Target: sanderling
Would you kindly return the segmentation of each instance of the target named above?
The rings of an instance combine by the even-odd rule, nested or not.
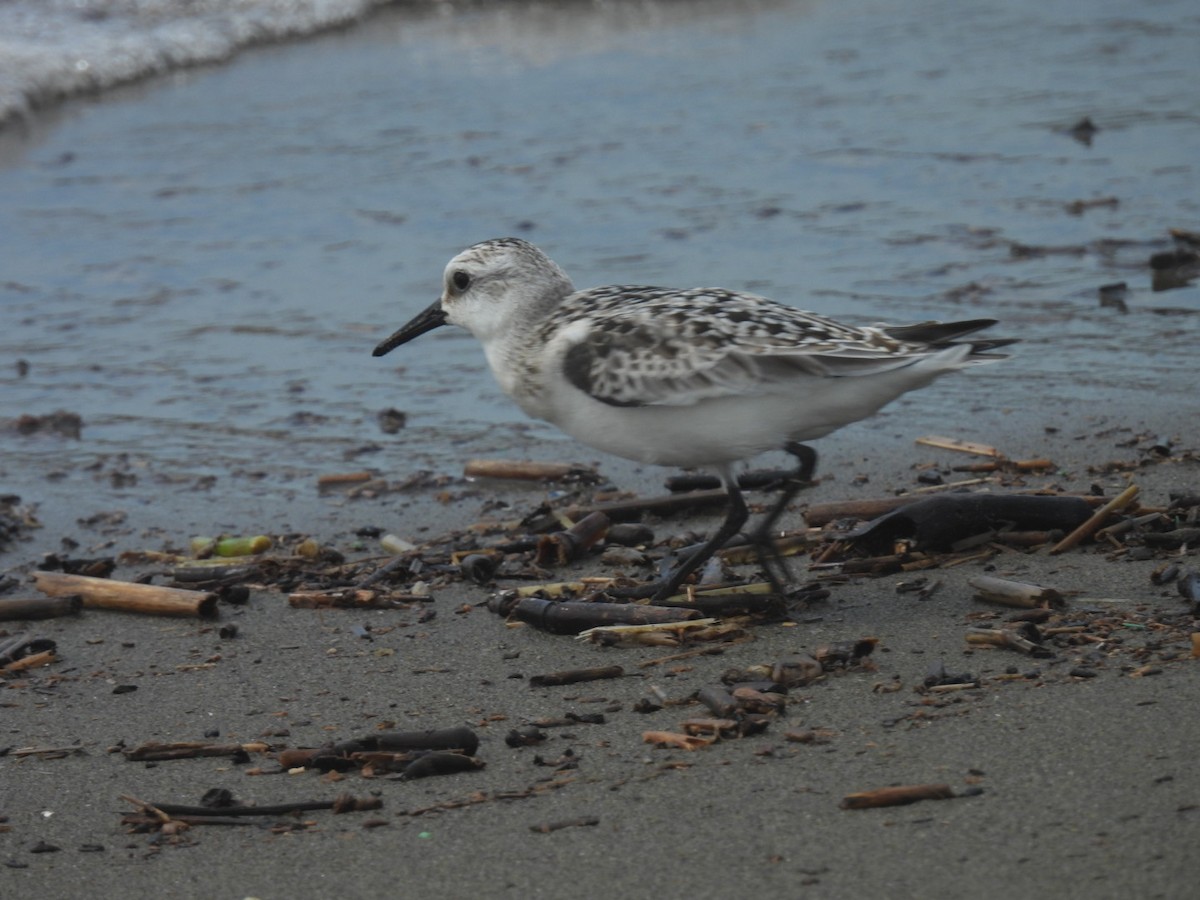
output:
[[[459,324],[479,339],[498,384],[528,415],[550,422],[585,445],[639,462],[714,469],[730,494],[729,512],[719,529],[700,549],[679,563],[654,592],[655,600],[668,596],[746,523],[749,513],[733,473],[733,464],[768,450],[783,449],[799,459],[799,468],[752,538],[774,589],[783,590],[783,580],[772,569],[771,527],[799,488],[811,480],[817,454],[803,443],[871,415],[892,400],[946,372],[1007,358],[991,351],[1012,340],[957,340],[996,323],[991,319],[893,326],[855,327],[750,294],[715,288],[679,290],[642,286],[605,286],[577,292],[566,274],[538,248],[519,238],[502,238],[477,243],[458,254],[446,266],[441,297],[373,350],[377,357],[443,324]]]

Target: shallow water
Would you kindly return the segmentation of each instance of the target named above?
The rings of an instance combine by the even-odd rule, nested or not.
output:
[[[371,464],[396,474],[423,466],[453,471],[465,455],[507,451],[592,458],[563,440],[548,425],[528,424],[492,384],[477,346],[465,333],[438,332],[377,361],[372,346],[436,296],[445,260],[472,241],[513,232],[540,244],[583,286],[612,282],[738,287],[858,322],[994,316],[1023,341],[1018,360],[937,383],[883,419],[910,439],[929,422],[969,434],[972,409],[1017,409],[1049,422],[1064,409],[1173,410],[1193,418],[1198,287],[1152,292],[1149,254],[1170,248],[1167,228],[1200,226],[1196,147],[1200,146],[1200,10],[1185,0],[1141,4],[861,2],[520,4],[394,8],[333,36],[248,51],[224,66],[183,71],[63,106],[6,135],[1,175],[0,419],[67,408],[85,419],[82,441],[0,432],[0,487],[29,495],[73,489],[80,465],[107,479],[115,470],[144,472],[140,487],[216,476],[254,490],[320,472]],[[397,436],[380,435],[374,415],[388,405],[407,411],[409,426]],[[1126,311],[1099,305],[1098,286],[1127,281]],[[1088,145],[1067,132],[1085,115],[1100,128]],[[1073,212],[1067,204],[1114,197],[1115,202]],[[1014,243],[1051,251],[1014,254]]]

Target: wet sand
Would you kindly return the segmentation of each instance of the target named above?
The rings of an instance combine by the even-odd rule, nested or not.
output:
[[[1023,552],[925,573],[942,584],[928,601],[896,589],[909,575],[851,579],[785,624],[760,625],[721,654],[642,668],[667,650],[601,648],[507,623],[483,608],[489,588],[438,583],[426,608],[372,613],[291,609],[281,593],[262,590],[212,623],[92,611],[28,628],[57,642],[60,662],[0,684],[0,851],[6,895],[174,897],[574,896],[1060,897],[1187,897],[1200,819],[1196,661],[1146,622],[1188,623],[1175,587],[1150,582],[1159,559],[1132,561],[1091,545],[1059,556]],[[31,361],[31,378],[5,376],[6,418],[63,407],[83,412],[83,440],[4,432],[0,475],[44,523],[0,556],[6,572],[24,580],[47,552],[93,557],[182,546],[193,534],[306,534],[354,559],[380,553],[363,528],[379,528],[417,542],[493,515],[524,516],[558,489],[461,480],[462,462],[474,454],[596,463],[613,486],[650,496],[668,473],[598,456],[521,419],[496,396],[471,342],[447,335],[382,368],[366,356],[374,342],[427,302],[444,254],[516,223],[512,194],[533,198],[548,160],[487,183],[475,212],[436,213],[447,195],[423,136],[404,160],[429,181],[429,194],[368,200],[396,171],[371,169],[349,143],[305,154],[309,131],[339,137],[363,114],[352,108],[326,130],[301,116],[276,147],[289,170],[193,171],[181,150],[191,133],[162,117],[167,95],[187,120],[187,82],[206,80],[215,110],[271,80],[287,85],[350,77],[338,61],[388,49],[385,32],[364,29],[307,46],[266,50],[232,66],[68,109],[6,190],[25,217],[3,351]],[[841,176],[741,192],[663,170],[618,190],[557,180],[545,205],[529,199],[535,241],[550,235],[581,283],[659,277],[669,284],[750,271],[735,287],[817,293],[804,304],[852,317],[998,314],[1025,343],[1014,361],[943,381],[818,444],[821,482],[798,499],[782,526],[800,528],[808,504],[911,491],[931,464],[951,480],[966,457],[913,444],[930,432],[987,442],[1014,458],[1050,457],[1056,468],[1023,484],[1113,495],[1135,482],[1149,506],[1198,489],[1200,435],[1189,399],[1193,289],[1151,295],[1144,259],[1187,206],[1162,200],[1184,163],[1147,168],[1148,191],[1125,190],[1121,214],[1080,222],[1038,204],[1091,196],[1096,182],[1045,187],[1057,171],[1105,171],[1104,188],[1128,178],[1120,164],[1104,169],[1041,119],[997,163],[974,163],[944,199],[877,200],[850,225],[836,207],[872,153],[833,150]],[[479,733],[482,771],[414,781],[247,773],[271,759],[128,762],[118,750],[146,742],[211,739],[301,747],[373,733],[459,725]],[[676,730],[698,705],[634,711],[656,689],[679,701],[733,669],[868,635],[880,639],[873,670],[836,673],[790,694],[785,714],[762,734],[688,753],[644,744],[645,730]],[[1000,611],[975,602],[967,580],[984,572],[1057,587],[1082,617],[1109,607],[1129,625],[1120,643],[1059,647],[1052,661],[966,646],[965,629]],[[309,813],[303,830],[197,826],[174,842],[122,828],[123,793],[151,802],[195,803],[214,786],[256,805],[355,794],[382,799],[378,813]],[[990,183],[1005,183],[1002,238],[1092,247],[1014,263],[1007,243],[983,247],[976,232],[947,225],[962,207],[977,211]],[[358,500],[316,490],[318,475],[359,467],[398,481],[423,468],[450,478],[444,485]],[[862,812],[838,808],[845,794],[889,785],[940,782],[979,795]],[[436,120],[456,172],[504,170],[506,140]],[[510,728],[568,714],[603,713],[604,723],[553,728],[540,746],[509,748]],[[982,688],[938,697],[915,691],[933,660],[980,677]],[[536,673],[619,663],[626,678],[564,687],[531,688]],[[1095,287],[1124,273],[1132,287],[1130,315],[1095,307]],[[538,66],[571,45],[570,27],[523,45]],[[146,153],[104,156],[104,130],[151,139]],[[651,521],[658,538],[714,526],[712,515]],[[399,435],[380,435],[373,413],[391,404],[411,413]],[[208,150],[236,160],[241,133],[228,122]],[[1094,253],[1099,234],[1132,241],[1115,259]],[[81,746],[54,760],[16,754],[19,748]],[[1102,123],[1127,154],[1135,143],[1117,116]],[[789,743],[787,732],[827,731],[828,743]],[[82,172],[59,155],[85,136]],[[552,217],[563,195],[589,222]],[[603,144],[581,138],[571,150],[589,161]],[[273,236],[291,203],[300,228]],[[539,834],[534,826],[577,820],[596,822]],[[154,566],[119,566],[113,577],[131,580]],[[1039,176],[1014,188],[1005,180],[1042,165]],[[608,571],[594,560],[569,568],[570,575]],[[1035,159],[1015,155],[1024,138],[1039,146]],[[629,233],[660,250],[632,254]],[[870,82],[870,65],[844,63]]]
[[[435,619],[421,623],[419,613],[292,610],[279,592],[256,592],[246,608],[223,606],[219,624],[87,611],[81,617],[30,624],[58,643],[61,662],[4,685],[6,747],[81,746],[65,759],[3,756],[6,880],[16,890],[74,897],[85,879],[92,895],[152,896],[169,884],[175,896],[378,896],[404,887],[428,896],[593,896],[597,886],[627,896],[763,894],[1016,897],[1027,895],[1185,897],[1200,810],[1200,779],[1192,762],[1199,691],[1190,647],[1158,643],[1135,622],[1179,621],[1187,609],[1170,585],[1155,587],[1149,577],[1158,561],[1111,560],[1094,545],[1056,557],[1024,552],[925,573],[942,584],[928,601],[896,590],[905,576],[853,578],[785,624],[761,625],[721,654],[641,669],[667,649],[602,649],[528,627],[512,628],[480,606],[490,591],[460,583],[433,588]],[[218,739],[301,747],[375,733],[467,725],[480,735],[485,770],[418,781],[249,774],[274,763],[258,754],[242,766],[214,758],[136,764],[115,751],[148,741]],[[706,713],[696,704],[635,713],[653,686],[679,701],[733,669],[868,636],[880,639],[873,670],[838,673],[790,693],[786,713],[764,733],[689,753],[645,745],[646,730],[677,731],[682,719]],[[1127,430],[1078,421],[1032,439],[1044,424],[1025,416],[987,434],[1012,453],[1048,455],[1060,469],[1026,481],[1076,491],[1139,484],[1147,505],[1195,488],[1197,434],[1178,435],[1180,457],[1115,474],[1093,474],[1088,467],[1140,458]],[[964,630],[1007,613],[975,602],[967,580],[983,572],[1057,587],[1080,612],[1109,608],[1132,623],[1118,644],[1059,648],[1053,660],[1035,660],[1010,651],[967,648]],[[373,794],[384,802],[379,813],[311,813],[300,833],[273,833],[259,826],[194,828],[173,844],[122,829],[123,793],[153,802],[193,803],[216,786],[254,804]],[[448,506],[432,492],[344,502],[307,496],[284,506],[284,514],[319,523],[320,540],[353,555],[355,527],[390,520],[461,527],[498,499],[522,515],[541,502],[545,489],[453,483]],[[829,446],[824,478],[797,506],[913,488],[917,463],[960,464],[960,457],[876,435],[886,454],[850,461]],[[888,785],[931,782],[983,790],[978,796],[862,812],[839,809],[843,795]],[[531,688],[531,675],[611,663],[625,667],[626,678],[564,687]],[[934,660],[982,679],[982,688],[939,697],[914,691]],[[598,713],[605,722],[549,729],[538,747],[506,747],[508,730],[538,719]],[[147,546],[136,521],[86,530],[94,539],[78,552],[111,553]],[[618,485],[654,491],[655,474],[605,460],[602,471]],[[190,493],[176,487],[160,494],[160,510],[187,518]],[[700,516],[652,523],[659,537],[715,523]],[[25,561],[55,543],[52,530],[15,551]],[[786,732],[827,731],[827,744],[788,743]],[[243,530],[267,527],[279,514],[274,510],[236,520]],[[537,834],[534,826],[581,819],[597,823]],[[570,576],[607,569],[594,562],[571,567]],[[1169,421],[1136,420],[1153,435]],[[113,577],[130,578],[147,567],[120,567]],[[236,624],[236,638],[218,637],[221,623]],[[1152,662],[1159,673],[1137,677],[1133,671]],[[1093,679],[1070,676],[1079,665],[1095,671]],[[32,853],[39,842],[61,848],[54,853]],[[578,765],[557,771],[572,753]]]

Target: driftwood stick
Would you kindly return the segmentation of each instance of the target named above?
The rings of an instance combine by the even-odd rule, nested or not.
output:
[[[126,759],[132,761],[166,760],[215,756],[230,756],[242,753],[265,753],[271,748],[266,742],[259,742],[223,744],[199,741],[186,741],[184,742],[149,742],[122,752]]]
[[[564,685],[587,681],[617,678],[624,675],[624,668],[618,665],[568,670],[532,676],[529,680],[530,686],[538,687]]]
[[[128,795],[121,795],[121,799],[140,807],[165,822],[173,816],[218,817],[275,816],[307,811],[331,809],[336,813],[340,813],[378,809],[382,807],[382,799],[374,797],[355,798],[347,794],[343,794],[331,801],[307,801],[258,806],[229,806],[209,807],[197,805],[171,804],[150,804]]]
[[[1140,490],[1137,485],[1131,485],[1104,505],[1049,551],[1052,554],[1059,554],[1074,547],[1094,534],[1104,523],[1109,516],[1125,508],[1134,502]]]
[[[470,478],[488,478],[518,480],[549,480],[553,481],[576,477],[597,477],[593,470],[573,464],[509,460],[481,459],[472,459],[467,462],[464,468],[464,476]]]
[[[988,576],[978,576],[969,580],[968,584],[978,591],[977,599],[1006,606],[1030,609],[1041,607],[1051,607],[1060,608],[1065,606],[1065,600],[1060,592],[1052,588]]]
[[[0,672],[6,672],[10,673],[38,667],[53,663],[57,658],[54,650],[50,649],[30,654],[0,667]]]
[[[840,803],[842,809],[861,809],[908,804],[922,800],[933,799],[952,799],[955,795],[949,784],[923,784],[888,787],[849,794]]]
[[[936,436],[932,435],[916,439],[915,444],[975,455],[999,458],[1003,458],[1003,454],[992,446],[948,437]]]
[[[51,596],[80,595],[84,608],[99,608],[162,615],[216,617],[217,594],[183,589],[116,581],[92,577],[40,571],[34,574],[35,585],[40,591]]]

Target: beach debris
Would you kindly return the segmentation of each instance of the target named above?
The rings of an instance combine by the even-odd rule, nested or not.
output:
[[[576,635],[599,626],[613,624],[640,625],[676,622],[702,618],[699,611],[687,608],[620,603],[551,600],[534,597],[523,597],[511,609],[512,617],[551,633]]]
[[[13,673],[50,664],[56,660],[56,642],[47,638],[34,638],[27,634],[18,634],[0,638],[0,672]]]
[[[315,748],[286,748],[276,752],[276,758],[283,771],[310,769],[321,772],[345,772],[357,769],[365,777],[396,774],[403,779],[413,779],[480,769],[486,764],[474,756],[480,740],[473,730],[463,725],[439,729],[403,732],[380,732]]]
[[[538,540],[534,563],[541,566],[564,565],[580,558],[604,538],[610,524],[610,519],[602,512],[594,511],[567,529],[547,535],[542,535]]]
[[[260,754],[270,751],[270,745],[264,742],[232,743],[219,743],[207,741],[194,741],[164,742],[150,741],[129,749],[120,750],[128,761],[160,761],[212,757],[230,757],[234,762],[247,763],[252,753]]]
[[[264,553],[272,548],[273,542],[271,538],[265,535],[231,536],[209,537],[201,536],[191,538],[189,544],[192,554],[198,559],[206,559],[212,557],[236,557],[256,555]]]
[[[1131,485],[1101,507],[1079,524],[1072,531],[1050,550],[1050,554],[1059,554],[1074,547],[1094,534],[1110,516],[1127,508],[1135,501],[1140,491],[1138,485]]]
[[[405,609],[426,603],[430,600],[429,596],[420,594],[379,591],[357,588],[343,588],[329,590],[295,591],[288,594],[289,607],[301,609]]]
[[[582,682],[623,677],[625,673],[623,668],[618,665],[565,670],[533,676],[529,679],[530,686],[536,687],[555,686],[571,684]]]
[[[81,433],[84,423],[81,416],[77,413],[60,409],[44,415],[23,414],[12,420],[0,420],[0,430],[10,430],[22,435],[31,435],[39,433],[50,433],[77,440],[81,438]]]
[[[11,542],[25,537],[28,530],[41,527],[31,507],[22,505],[21,497],[15,494],[0,494],[0,552],[4,551]]]
[[[374,472],[364,470],[350,472],[330,473],[318,477],[317,485],[320,491],[357,485],[372,481],[378,477]]]
[[[1172,228],[1169,232],[1174,242],[1173,250],[1154,253],[1149,260],[1149,265],[1152,271],[1152,290],[1159,292],[1189,285],[1200,276],[1200,233]]]
[[[376,419],[381,431],[385,434],[396,434],[406,426],[407,422],[407,413],[390,407],[379,411],[376,415]]]
[[[463,475],[468,478],[486,478],[510,480],[541,481],[562,481],[592,483],[599,482],[600,477],[594,469],[576,464],[488,459],[472,459],[465,464]]]
[[[215,800],[210,798],[210,792],[205,797],[210,801],[195,805],[168,803],[149,803],[128,794],[120,794],[120,799],[136,807],[138,811],[123,815],[122,824],[129,826],[130,833],[144,833],[156,831],[176,835],[195,825],[245,825],[251,817],[283,817],[305,812],[327,810],[339,814],[382,809],[383,800],[375,796],[356,798],[349,794],[342,794],[329,801],[304,801],[252,806],[234,803],[227,792],[220,792]]]
[[[925,800],[935,800],[954,799],[956,795],[950,785],[942,783],[892,786],[853,793],[846,795],[839,804],[842,809],[866,809],[909,804]]]
[[[1024,622],[1013,627],[1000,629],[980,627],[973,627],[967,630],[965,637],[968,644],[994,646],[1012,649],[1034,656],[1050,657],[1055,654],[1041,643],[1041,635],[1034,623]]]
[[[977,591],[975,599],[989,603],[1029,609],[1044,607],[1060,608],[1065,606],[1065,599],[1059,591],[1052,588],[985,575],[972,578],[967,583]]]
[[[658,646],[673,647],[686,643],[705,641],[734,641],[746,633],[737,621],[723,623],[714,618],[700,618],[680,621],[638,625],[597,626],[579,633],[575,639],[610,647]],[[704,647],[641,663],[644,668],[697,655],[720,652],[722,648]]]
[[[590,827],[597,826],[600,822],[600,818],[596,816],[584,816],[575,818],[530,826],[530,830],[535,833],[547,834],[567,828],[576,827]]]
[[[39,571],[33,575],[36,588],[48,595],[56,597],[78,595],[84,608],[116,610],[156,615],[213,617],[217,615],[217,595],[213,593],[59,573]]]
[[[1003,458],[1003,454],[995,447],[988,445],[956,438],[932,435],[916,438],[915,443],[920,446],[927,446],[975,455],[999,458]]]
[[[58,597],[10,598],[0,599],[0,621],[23,620],[37,620],[78,614],[82,607],[82,599],[75,595]]]
[[[41,760],[48,760],[64,758],[75,755],[85,755],[86,751],[82,743],[76,743],[65,746],[34,746],[12,749],[6,753],[16,758],[34,756]]]
[[[926,497],[893,510],[843,535],[844,539],[870,552],[885,552],[902,539],[914,548],[929,551],[952,550],[966,539],[981,535],[998,536],[1007,530],[1037,530],[1042,531],[1075,529],[1092,515],[1092,507],[1084,498],[1069,496],[978,493],[945,493]]]

